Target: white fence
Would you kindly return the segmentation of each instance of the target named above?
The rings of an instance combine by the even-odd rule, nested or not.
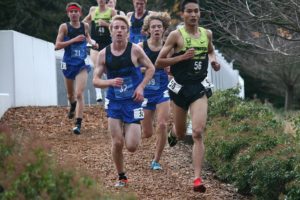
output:
[[[0,31],[0,102],[1,102],[0,117],[9,107],[28,106],[40,106],[57,105],[57,96],[55,58],[54,49],[54,45],[51,43],[10,30],[6,31]]]
[[[0,115],[0,119],[8,108],[22,106],[39,106],[62,105],[67,104],[63,80],[61,76],[61,72],[58,65],[61,58],[61,52],[54,52],[54,44],[13,31],[7,30],[9,31],[0,31]],[[217,50],[217,58],[221,65],[221,70],[217,72],[209,68],[208,76],[215,86],[214,90],[220,89],[221,90],[239,86],[241,89],[240,97],[244,98],[244,84],[243,80],[239,75],[238,71],[233,69],[232,63],[228,63]],[[89,74],[88,87],[86,91],[85,97],[88,98],[87,103],[93,103],[95,98],[94,89],[91,82],[91,73]],[[65,102],[60,103],[62,98]]]
[[[215,86],[213,90],[225,90],[230,88],[239,87],[240,91],[239,95],[242,99],[243,98],[245,97],[244,88],[244,81],[240,75],[238,70],[233,69],[233,62],[229,63],[224,58],[221,53],[216,50],[216,55],[217,59],[221,66],[220,70],[216,72],[209,65],[208,73],[208,77]]]

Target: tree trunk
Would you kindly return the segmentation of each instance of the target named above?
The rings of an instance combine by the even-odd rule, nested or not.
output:
[[[285,97],[285,111],[291,110],[293,106],[294,89],[294,85],[287,85]]]

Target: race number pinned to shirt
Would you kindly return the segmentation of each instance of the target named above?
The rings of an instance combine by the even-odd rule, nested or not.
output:
[[[104,109],[108,109],[109,101],[110,103],[109,99],[105,98],[104,103]]]
[[[206,88],[212,88],[215,86],[208,80],[207,76],[201,83],[204,87],[204,88],[208,89]]]
[[[171,79],[168,85],[168,88],[175,93],[178,94],[182,87],[183,86],[179,84],[175,81],[174,77],[173,79]]]
[[[144,100],[142,104],[142,107],[146,107],[148,102],[148,99],[146,98],[144,98]]]
[[[61,62],[61,68],[62,70],[66,70],[67,68],[67,66],[65,62]]]
[[[85,65],[91,65],[90,60],[87,56],[84,61],[85,63]]]
[[[115,97],[118,99],[124,99],[132,97],[134,92],[133,82],[131,77],[124,77],[123,79],[123,83],[121,87],[114,87]]]
[[[166,89],[163,93],[163,97],[165,98],[169,98],[170,96],[169,95],[169,91],[167,90]]]
[[[138,108],[133,110],[134,115],[134,119],[144,119],[144,115],[143,108]]]

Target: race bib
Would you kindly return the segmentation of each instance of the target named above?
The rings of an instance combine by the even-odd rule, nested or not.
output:
[[[173,79],[171,79],[168,85],[168,88],[175,93],[178,94],[182,87],[183,86],[179,84],[175,81],[174,77]]]
[[[104,105],[104,109],[108,109],[109,101],[109,99],[105,98]]]
[[[169,95],[169,91],[167,90],[165,90],[163,94],[164,99],[165,98],[169,98],[170,96]]]
[[[148,102],[148,99],[146,98],[144,98],[144,100],[142,104],[142,107],[146,107]]]
[[[207,76],[201,83],[204,87],[204,88],[209,89],[207,88],[212,88],[215,86],[208,80]]]
[[[67,66],[65,62],[61,62],[61,68],[62,70],[66,70],[67,68]]]
[[[84,59],[85,65],[91,65],[90,60],[87,56],[85,60]]]
[[[144,115],[143,108],[138,108],[133,110],[134,115],[134,119],[143,119],[144,117]]]
[[[159,74],[154,74],[153,78],[151,79],[145,88],[151,90],[158,90],[160,87],[160,78]]]
[[[115,97],[118,99],[123,99],[132,97],[134,92],[133,82],[131,77],[124,77],[123,80],[123,85],[120,87],[114,87]]]

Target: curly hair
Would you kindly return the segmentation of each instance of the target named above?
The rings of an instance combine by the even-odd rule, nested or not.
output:
[[[166,12],[152,12],[152,13],[146,16],[144,20],[143,26],[142,27],[142,31],[144,34],[148,34],[148,31],[150,27],[150,22],[153,20],[158,20],[162,22],[163,27],[165,30],[170,26],[170,22],[171,20],[170,15]]]

